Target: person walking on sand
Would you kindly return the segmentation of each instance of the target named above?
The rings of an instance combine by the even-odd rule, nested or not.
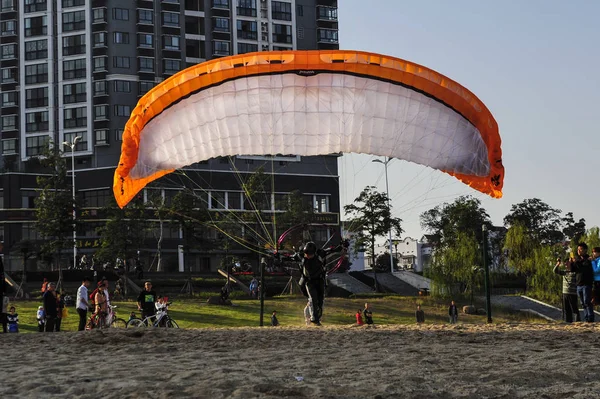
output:
[[[417,309],[415,313],[416,321],[417,324],[421,324],[425,322],[425,317],[424,312],[421,308],[421,305],[417,305]]]
[[[562,296],[563,318],[566,323],[573,323],[573,314],[575,314],[575,321],[577,322],[582,321],[578,307],[576,277],[576,273],[571,270],[571,264],[568,258],[566,259],[564,264],[565,268],[561,268],[562,264],[561,260],[559,257],[556,264],[553,269],[554,273],[562,276]]]
[[[450,324],[456,324],[458,319],[458,309],[455,303],[455,301],[451,301],[451,303],[448,310]]]

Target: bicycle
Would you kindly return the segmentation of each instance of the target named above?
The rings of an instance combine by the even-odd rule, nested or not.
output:
[[[85,326],[86,330],[98,329],[109,328],[127,328],[127,322],[123,319],[117,317],[116,310],[117,306],[109,305],[109,313],[100,314],[96,313],[92,314]]]
[[[147,327],[149,326],[154,327],[179,328],[178,324],[169,316],[167,311],[168,307],[172,303],[168,302],[163,308],[163,310],[160,310],[154,315],[149,316],[142,319],[138,318],[134,318],[129,320],[126,325],[127,328],[132,328]]]

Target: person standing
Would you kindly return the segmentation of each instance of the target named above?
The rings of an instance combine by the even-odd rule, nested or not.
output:
[[[578,307],[576,279],[576,274],[571,269],[571,265],[568,258],[565,263],[565,269],[561,269],[560,267],[562,263],[559,257],[556,264],[553,269],[553,272],[563,277],[562,286],[562,294],[563,316],[565,322],[569,323],[573,323],[573,314],[575,314],[575,321],[579,322],[581,319]]]
[[[91,282],[89,277],[83,277],[82,283],[77,292],[76,307],[79,316],[79,320],[78,331],[84,331],[87,318],[87,311],[89,307],[88,298],[88,288]]]
[[[19,322],[18,315],[14,306],[12,306],[11,305],[9,314],[7,315],[8,327],[8,332],[11,333],[18,333],[19,331],[18,326]]]
[[[455,301],[451,301],[448,311],[449,316],[450,324],[456,324],[458,319],[458,309],[455,303]]]
[[[5,273],[4,268],[2,257],[0,257],[0,322],[3,328],[3,333],[7,333],[7,311],[6,307],[8,306],[8,301],[9,299],[6,293]],[[3,241],[0,241],[0,252],[4,251],[3,250]]]
[[[271,326],[278,326],[279,324],[276,313],[278,312],[274,311],[272,312],[271,321]]]
[[[65,304],[63,296],[64,294],[62,291],[59,293],[55,291],[56,298],[58,311],[57,312],[57,317],[55,321],[55,331],[58,332],[61,330],[62,319],[64,315],[63,313],[65,308]]]
[[[152,284],[150,281],[146,281],[144,285],[144,290],[142,290],[138,296],[137,301],[138,308],[142,313],[142,319],[151,316],[155,316],[155,303],[157,299],[156,292],[152,290]]]
[[[600,247],[594,247],[592,250],[592,258],[591,262],[594,275],[593,290],[592,296],[593,304],[600,305]]]
[[[45,318],[45,332],[54,332],[56,320],[58,315],[58,311],[57,300],[55,293],[56,284],[52,282],[48,282],[46,291],[43,296],[43,302]]]
[[[372,316],[372,312],[368,303],[365,303],[363,312],[364,318],[365,323],[369,326],[374,324]]]
[[[419,324],[421,324],[425,322],[425,317],[424,312],[421,308],[421,305],[417,305],[417,309],[415,313],[416,321]]]
[[[584,310],[584,321],[589,322],[594,322],[594,314],[592,300],[592,288],[594,281],[594,274],[591,261],[589,256],[587,253],[588,245],[582,242],[578,244],[577,251],[577,255],[571,262],[571,270],[576,273],[577,294],[580,300]]]

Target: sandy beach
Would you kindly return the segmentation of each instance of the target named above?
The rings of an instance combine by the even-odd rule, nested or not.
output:
[[[7,334],[0,336],[2,363],[0,370],[0,398],[44,397],[63,398],[88,397],[119,398],[467,398],[600,398],[597,355],[600,351],[599,327],[584,324],[570,325],[460,325],[378,326],[374,329],[352,327],[258,328],[177,330],[156,329],[116,330],[46,334]]]

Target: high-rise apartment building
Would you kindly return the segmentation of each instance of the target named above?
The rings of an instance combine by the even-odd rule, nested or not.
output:
[[[112,176],[119,158],[124,125],[140,97],[160,82],[184,68],[213,58],[256,51],[304,49],[338,49],[337,1],[333,0],[118,0],[0,0],[0,91],[1,171],[0,222],[7,249],[22,240],[38,240],[33,214],[36,194],[36,163],[31,161],[50,143],[71,143],[79,136],[74,151],[77,195],[84,205],[92,209],[102,207],[111,194]],[[337,165],[334,157],[286,158],[277,159],[284,170],[272,170],[276,175],[289,175],[290,187],[303,187],[302,180],[328,178],[332,181],[331,188],[323,187],[324,193],[307,191],[315,202],[322,193],[330,198],[326,212],[340,212],[337,178]],[[203,179],[220,172],[216,190],[233,193],[237,181],[228,174],[229,168],[217,159],[194,166]],[[262,160],[241,157],[234,162],[249,171]],[[77,232],[83,243],[94,236],[94,223],[90,223],[89,231]],[[70,148],[65,146],[65,155],[71,158]],[[289,184],[281,183],[283,192]]]

